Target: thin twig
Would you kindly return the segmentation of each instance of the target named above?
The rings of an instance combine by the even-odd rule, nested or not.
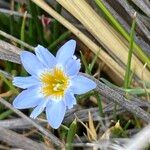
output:
[[[0,141],[7,142],[8,145],[9,143],[9,145],[17,147],[22,148],[25,150],[49,150],[50,148],[45,145],[41,143],[38,143],[22,135],[15,133],[15,132],[0,126]]]
[[[33,125],[25,119],[23,118],[18,118],[16,119],[12,119],[0,120],[0,126],[3,127],[10,129],[14,129],[12,130],[16,129],[20,129],[18,130],[25,129],[29,129],[33,127]],[[41,121],[35,120],[35,122],[41,125],[42,125],[42,126],[47,124],[47,121]]]
[[[15,42],[31,50],[35,50],[33,49],[35,48],[26,43],[20,40],[9,34],[8,34],[5,32],[1,30],[0,31],[0,35],[2,35],[2,36]]]
[[[23,13],[19,13],[19,12],[6,9],[0,8],[0,13],[9,14],[7,15],[12,15],[20,17],[23,17],[25,15]],[[27,14],[27,18],[31,18],[31,15],[29,14]]]

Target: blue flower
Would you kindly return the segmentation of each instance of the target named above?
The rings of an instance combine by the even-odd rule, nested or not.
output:
[[[13,102],[13,106],[18,109],[34,108],[34,109],[29,117],[35,118],[41,113],[45,110],[47,119],[49,123],[53,128],[57,129],[61,124],[63,120],[66,110],[72,108],[76,104],[76,100],[74,94],[83,94],[95,88],[96,86],[95,82],[85,77],[78,74],[81,66],[80,61],[74,55],[76,44],[75,40],[70,40],[63,45],[58,51],[55,58],[46,48],[42,47],[44,46],[38,45],[35,49],[35,55],[32,53],[27,51],[23,51],[20,56],[21,57],[21,61],[26,71],[31,75],[27,77],[14,77],[13,82],[14,85],[23,89],[24,89],[15,99]]]

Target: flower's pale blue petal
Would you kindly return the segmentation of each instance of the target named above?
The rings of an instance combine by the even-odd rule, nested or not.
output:
[[[38,72],[45,69],[44,65],[41,63],[33,53],[25,51],[23,51],[20,56],[21,57],[21,61],[24,67],[29,74],[33,75],[37,75]]]
[[[75,60],[77,59],[69,59],[66,64],[65,69],[65,73],[70,76],[73,76],[78,74],[81,67],[81,64],[79,59]]]
[[[69,108],[67,109],[71,109],[73,106],[74,105],[76,104],[76,99],[73,94],[74,93],[68,92],[65,94],[65,98],[66,106]]]
[[[62,65],[63,67],[65,65],[68,60],[72,58],[75,50],[76,45],[76,41],[74,40],[70,40],[64,44],[58,51],[56,55],[57,63]]]
[[[14,83],[12,84],[23,89],[25,89],[36,85],[40,84],[37,78],[34,78],[33,76],[30,76],[26,77],[14,77],[12,82]]]
[[[36,106],[41,102],[41,98],[38,92],[39,91],[37,87],[32,88],[34,87],[30,88],[21,92],[15,99],[13,102],[13,106],[16,108],[21,109],[32,108]]]
[[[70,87],[74,94],[83,94],[95,88],[96,88],[96,83],[89,79],[83,76],[77,76],[73,78],[72,77],[71,82],[72,86]]]
[[[36,55],[41,62],[48,68],[50,69],[54,67],[56,64],[56,58],[48,51],[49,50],[40,45],[38,45],[35,49],[35,51]]]
[[[45,108],[48,101],[49,100],[42,99],[44,100],[41,100],[40,104],[33,110],[30,116],[30,117],[35,119],[35,118],[43,112]]]
[[[57,101],[52,101],[52,103],[48,104],[46,107],[46,113],[47,119],[50,125],[55,129],[59,128],[59,127],[61,124],[63,120],[65,113],[66,110],[66,106],[63,100],[59,100]]]

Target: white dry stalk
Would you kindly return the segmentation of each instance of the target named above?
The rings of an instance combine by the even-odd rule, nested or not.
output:
[[[122,147],[117,145],[113,145],[113,149],[116,150],[144,150],[148,145],[150,141],[150,124],[147,126],[138,133],[130,140],[129,141],[124,147]]]

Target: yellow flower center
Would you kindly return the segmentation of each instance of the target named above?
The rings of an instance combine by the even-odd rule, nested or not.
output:
[[[43,93],[45,97],[52,96],[56,98],[61,98],[63,97],[66,90],[69,85],[69,77],[67,76],[66,75],[61,68],[55,67],[57,68],[55,68],[49,72],[46,72],[42,74],[40,79],[41,79],[43,85],[42,88],[42,93]]]

